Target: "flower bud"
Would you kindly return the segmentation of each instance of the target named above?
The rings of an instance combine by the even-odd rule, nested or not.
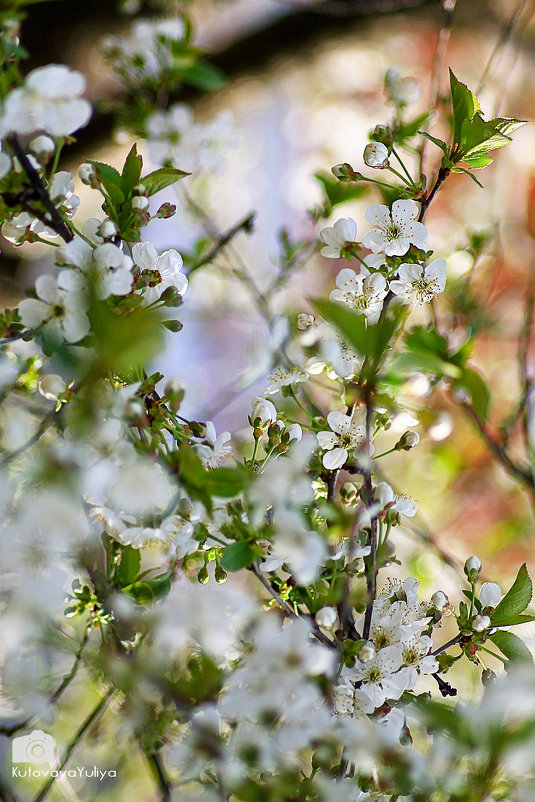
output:
[[[146,211],[149,206],[149,201],[147,197],[141,195],[139,196],[134,196],[131,201],[131,208],[136,211]]]
[[[142,184],[138,184],[133,188],[132,193],[135,196],[145,196],[147,195],[147,191],[146,187]]]
[[[140,398],[135,397],[128,400],[125,405],[125,414],[129,421],[136,424],[141,424],[145,422],[145,406]]]
[[[388,149],[382,142],[371,142],[365,147],[363,156],[365,164],[369,167],[376,169],[384,169],[389,166],[389,162],[388,158],[389,154]]]
[[[176,212],[176,205],[166,202],[161,205],[156,214],[156,218],[167,219],[173,216]]]
[[[410,450],[416,446],[417,446],[420,441],[420,435],[416,432],[411,430],[407,430],[401,437],[394,447],[396,451],[397,450]]]
[[[479,597],[483,609],[484,608],[489,608],[493,609],[497,607],[503,596],[501,589],[497,583],[489,582],[484,582],[481,587]]]
[[[358,654],[358,659],[363,663],[367,663],[374,659],[376,652],[375,648],[372,642],[367,641],[361,648]]]
[[[264,429],[271,423],[275,422],[277,418],[277,410],[272,402],[261,397],[254,397],[252,404],[252,412],[251,417],[252,421],[260,420],[260,428]]]
[[[102,222],[98,230],[98,234],[105,240],[109,240],[116,236],[118,232],[117,225],[111,220],[107,219]]]
[[[372,135],[374,141],[382,143],[388,147],[392,147],[393,141],[392,131],[389,125],[378,124],[376,125]]]
[[[485,615],[478,615],[473,618],[472,623],[472,627],[475,632],[481,633],[490,628],[491,624],[491,620],[489,616]]]
[[[331,168],[333,175],[341,181],[346,183],[355,182],[362,178],[362,174],[358,172],[354,171],[350,164],[346,163],[341,163],[343,164],[338,164]]]
[[[358,490],[355,484],[351,482],[345,482],[340,489],[340,496],[343,502],[348,505],[355,504],[358,499]]]
[[[442,591],[437,591],[432,595],[431,599],[431,603],[438,611],[442,612],[446,608],[449,603],[449,600],[446,594]]]
[[[47,374],[40,379],[38,386],[38,390],[42,396],[49,400],[56,401],[66,391],[66,385],[61,376],[54,374]]]
[[[475,581],[475,580],[481,571],[482,567],[482,563],[477,556],[471,556],[465,561],[464,571],[466,575],[470,582]]]
[[[301,441],[303,434],[302,427],[298,423],[294,423],[289,425],[286,429],[285,434],[289,434],[288,442],[294,441],[294,440],[298,442]]]
[[[336,608],[327,606],[320,609],[316,614],[316,623],[321,627],[325,629],[332,630],[337,628],[339,622]]]
[[[49,136],[41,135],[32,140],[29,145],[29,149],[38,159],[43,164],[47,162],[55,151],[56,147],[55,143]]]
[[[176,378],[172,378],[167,381],[164,392],[170,407],[175,413],[179,409],[182,401],[185,395],[185,390],[181,381]]]
[[[92,186],[94,188],[98,187],[99,183],[97,177],[95,169],[91,164],[87,163],[83,163],[78,170],[78,174],[81,180],[84,184]]]
[[[297,329],[301,331],[306,331],[310,328],[316,324],[316,320],[314,316],[310,314],[306,313],[300,313],[297,318]]]

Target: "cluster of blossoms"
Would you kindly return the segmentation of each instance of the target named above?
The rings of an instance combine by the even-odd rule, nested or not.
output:
[[[79,733],[78,740],[114,696],[121,729],[137,742],[153,768],[161,798],[194,799],[313,799],[322,802],[368,802],[373,799],[426,799],[440,786],[440,769],[425,770],[425,754],[411,745],[409,725],[421,734],[438,728],[426,716],[429,693],[417,694],[419,677],[434,676],[443,695],[456,693],[441,675],[464,656],[476,663],[488,639],[512,662],[523,651],[503,627],[532,620],[526,611],[532,586],[524,565],[507,594],[492,581],[478,586],[482,563],[474,556],[465,563],[466,599],[455,609],[441,589],[422,604],[416,578],[382,580],[397,561],[397,527],[418,513],[412,500],[381,480],[374,461],[392,452],[408,452],[419,444],[418,420],[380,388],[389,379],[382,367],[398,347],[392,329],[382,344],[377,332],[399,312],[395,299],[417,308],[445,290],[445,260],[428,261],[422,206],[414,199],[371,205],[365,214],[373,229],[358,243],[356,222],[346,218],[321,231],[323,256],[359,260],[360,270],[342,269],[322,320],[304,312],[298,315],[293,338],[285,315],[269,321],[273,358],[264,392],[254,398],[242,437],[217,431],[213,421],[186,418],[183,382],[147,370],[161,347],[164,330],[180,331],[181,322],[164,316],[187,299],[189,275],[225,249],[229,236],[198,243],[201,261],[141,238],[151,218],[149,198],[186,176],[179,167],[216,169],[217,142],[229,136],[226,116],[201,128],[181,103],[163,111],[145,107],[141,122],[159,169],[146,174],[134,144],[121,170],[94,160],[80,166],[79,178],[101,197],[103,215],[77,227],[79,201],[71,173],[56,170],[65,138],[90,119],[82,75],[54,65],[31,72],[5,95],[1,113],[0,191],[5,205],[2,233],[13,246],[37,242],[50,248],[54,273],[41,274],[16,309],[2,312],[0,351],[0,562],[4,568],[0,625],[2,705],[0,731],[10,736],[37,721],[52,722],[62,694],[84,663],[106,693]],[[190,56],[186,26],[139,21],[129,39],[108,41],[108,51],[124,84],[133,91],[182,78],[176,52]],[[415,97],[412,83],[391,72],[386,78],[389,97],[399,111]],[[376,141],[365,156],[370,166],[387,170],[389,149]],[[447,615],[458,631],[439,645],[436,630]],[[335,313],[349,308],[361,329],[341,324]],[[378,455],[378,441],[396,432],[396,444]],[[487,748],[474,740],[473,751],[488,761]],[[164,202],[155,216],[171,217],[171,204]],[[17,136],[38,133],[26,147]]]

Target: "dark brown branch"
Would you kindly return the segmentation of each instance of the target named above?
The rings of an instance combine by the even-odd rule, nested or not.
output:
[[[224,249],[234,238],[242,230],[248,234],[252,233],[255,214],[251,213],[245,218],[226,232],[220,236],[210,251],[200,260],[187,270],[187,275],[189,276],[198,269],[212,261],[222,249]]]
[[[67,242],[73,240],[73,235],[58,210],[53,203],[47,190],[44,185],[42,180],[38,173],[29,160],[16,135],[12,135],[6,140],[16,155],[40,201],[42,202],[49,215],[50,219],[42,218],[32,209],[31,213],[50,226],[53,230]]]

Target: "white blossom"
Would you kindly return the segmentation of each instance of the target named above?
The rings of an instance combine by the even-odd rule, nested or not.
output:
[[[270,395],[273,395],[283,388],[288,386],[294,383],[298,383],[307,381],[309,377],[307,373],[302,370],[298,367],[295,366],[290,368],[286,368],[278,367],[269,374],[268,379],[269,383],[268,388],[265,392]]]
[[[375,226],[363,237],[362,245],[376,253],[382,252],[388,256],[402,256],[409,250],[411,243],[419,248],[423,248],[427,239],[427,230],[423,224],[417,221],[419,210],[418,204],[409,200],[397,200],[392,205],[391,211],[387,206],[379,204],[372,204],[366,211],[365,218]]]
[[[70,342],[77,342],[85,337],[89,333],[90,324],[86,314],[87,302],[83,291],[84,285],[83,277],[73,271],[62,271],[56,279],[49,275],[38,277],[35,283],[35,289],[38,299],[24,299],[19,306],[19,313],[23,324],[31,329],[42,325],[45,331],[58,339]]]
[[[215,468],[222,464],[225,459],[232,454],[232,448],[229,442],[231,438],[230,432],[223,432],[217,437],[215,427],[212,421],[206,421],[206,431],[203,437],[195,438],[196,442],[195,449],[203,464],[207,468]]]
[[[149,305],[158,300],[165,289],[173,286],[181,296],[185,293],[188,287],[188,281],[185,275],[180,272],[183,265],[182,257],[175,249],[168,249],[159,256],[153,243],[149,242],[135,243],[132,249],[133,259],[141,270],[157,271],[162,279],[156,286],[145,287],[143,295],[143,305]]]
[[[419,100],[421,96],[421,89],[416,79],[409,77],[403,77],[398,69],[392,66],[388,68],[385,77],[385,87],[388,97],[393,104],[400,106],[406,106]]]
[[[354,310],[364,314],[371,325],[377,323],[383,306],[383,300],[387,293],[387,286],[385,277],[380,273],[371,274],[365,266],[361,265],[359,274],[348,268],[341,270],[336,279],[337,288],[330,293],[330,300],[346,304]]]
[[[365,146],[363,157],[365,164],[369,167],[377,169],[382,169],[387,167],[388,165],[389,152],[387,147],[381,142],[370,142]]]
[[[91,114],[91,107],[88,101],[80,97],[85,89],[85,79],[82,74],[61,65],[51,64],[31,71],[26,77],[22,86],[14,90],[7,96],[0,117],[0,133],[3,137],[10,132],[28,134],[39,128],[43,129],[49,134],[60,137],[70,135],[87,123]]]
[[[333,258],[337,259],[342,257],[346,248],[355,244],[357,236],[357,224],[352,218],[342,218],[336,222],[333,226],[324,228],[320,233],[321,238],[325,244],[321,250],[321,254],[328,258]]]
[[[435,260],[425,267],[418,264],[401,264],[398,271],[398,279],[390,282],[390,290],[416,308],[430,301],[444,290],[446,281],[446,263],[444,259],[440,258]]]
[[[366,438],[364,426],[358,424],[349,416],[337,411],[331,411],[326,418],[332,431],[323,431],[316,434],[320,448],[326,451],[322,460],[324,467],[329,470],[336,470],[344,465],[349,457],[349,453],[363,444]]]

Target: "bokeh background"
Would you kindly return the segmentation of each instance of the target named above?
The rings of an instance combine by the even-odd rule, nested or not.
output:
[[[344,161],[363,171],[362,151],[374,126],[392,118],[383,90],[384,72],[392,65],[419,82],[422,97],[410,110],[415,115],[429,106],[448,92],[448,66],[478,94],[486,119],[501,114],[531,121],[535,118],[535,3],[524,0],[463,0],[439,2],[380,0],[314,2],[269,0],[196,0],[186,5],[194,20],[199,44],[207,48],[228,77],[225,88],[211,95],[189,91],[180,98],[192,105],[199,120],[209,120],[226,108],[233,112],[234,147],[224,149],[225,170],[193,176],[176,189],[177,215],[171,220],[153,222],[145,233],[160,247],[190,252],[207,230],[225,231],[250,212],[256,213],[254,234],[236,238],[232,250],[193,276],[181,315],[184,331],[171,337],[157,368],[184,381],[187,388],[185,414],[199,420],[213,419],[218,431],[231,430],[238,448],[246,430],[250,399],[266,387],[265,355],[270,333],[250,296],[231,271],[245,267],[261,291],[276,277],[280,232],[284,227],[293,239],[311,240],[339,217],[355,217],[361,237],[367,229],[365,207],[380,198],[375,193],[336,207],[328,223],[317,224],[308,210],[321,206],[323,189],[315,174]],[[521,335],[532,327],[528,298],[535,274],[535,127],[530,123],[515,133],[513,144],[496,154],[495,163],[480,174],[485,191],[465,176],[451,176],[426,216],[430,247],[448,262],[448,288],[437,307],[438,322],[461,345],[469,318],[478,330],[472,362],[487,379],[493,395],[489,429],[499,440],[505,421],[516,412],[522,391],[522,359],[530,376],[535,376],[535,347]],[[472,552],[482,558],[486,577],[507,583],[523,561],[535,572],[535,500],[494,459],[456,399],[444,388],[429,395],[425,380],[418,379],[406,397],[407,408],[419,418],[422,441],[417,450],[393,454],[384,465],[386,477],[415,499],[421,512],[400,537],[407,569],[429,589],[450,592],[459,584],[444,558],[463,562]],[[152,12],[150,5],[131,2],[122,5],[87,0],[83,3],[50,2],[34,7],[25,25],[23,41],[31,53],[30,67],[51,62],[68,63],[87,74],[89,95],[98,110],[61,167],[75,171],[86,156],[120,165],[133,141],[127,132],[115,131],[113,147],[108,144],[113,125],[105,103],[121,92],[101,52],[102,36],[127,32],[133,18]],[[329,294],[341,264],[315,253],[273,300],[273,311],[308,311],[308,297]],[[3,305],[15,305],[39,272],[50,269],[37,245],[15,249],[2,243],[0,289]],[[440,164],[441,152],[428,142],[423,167],[430,180]],[[98,200],[78,182],[84,216],[98,215]],[[510,429],[510,452],[524,458],[525,444],[518,426]],[[192,200],[208,212],[209,222],[192,213]],[[430,132],[438,136],[447,134],[439,122]]]

